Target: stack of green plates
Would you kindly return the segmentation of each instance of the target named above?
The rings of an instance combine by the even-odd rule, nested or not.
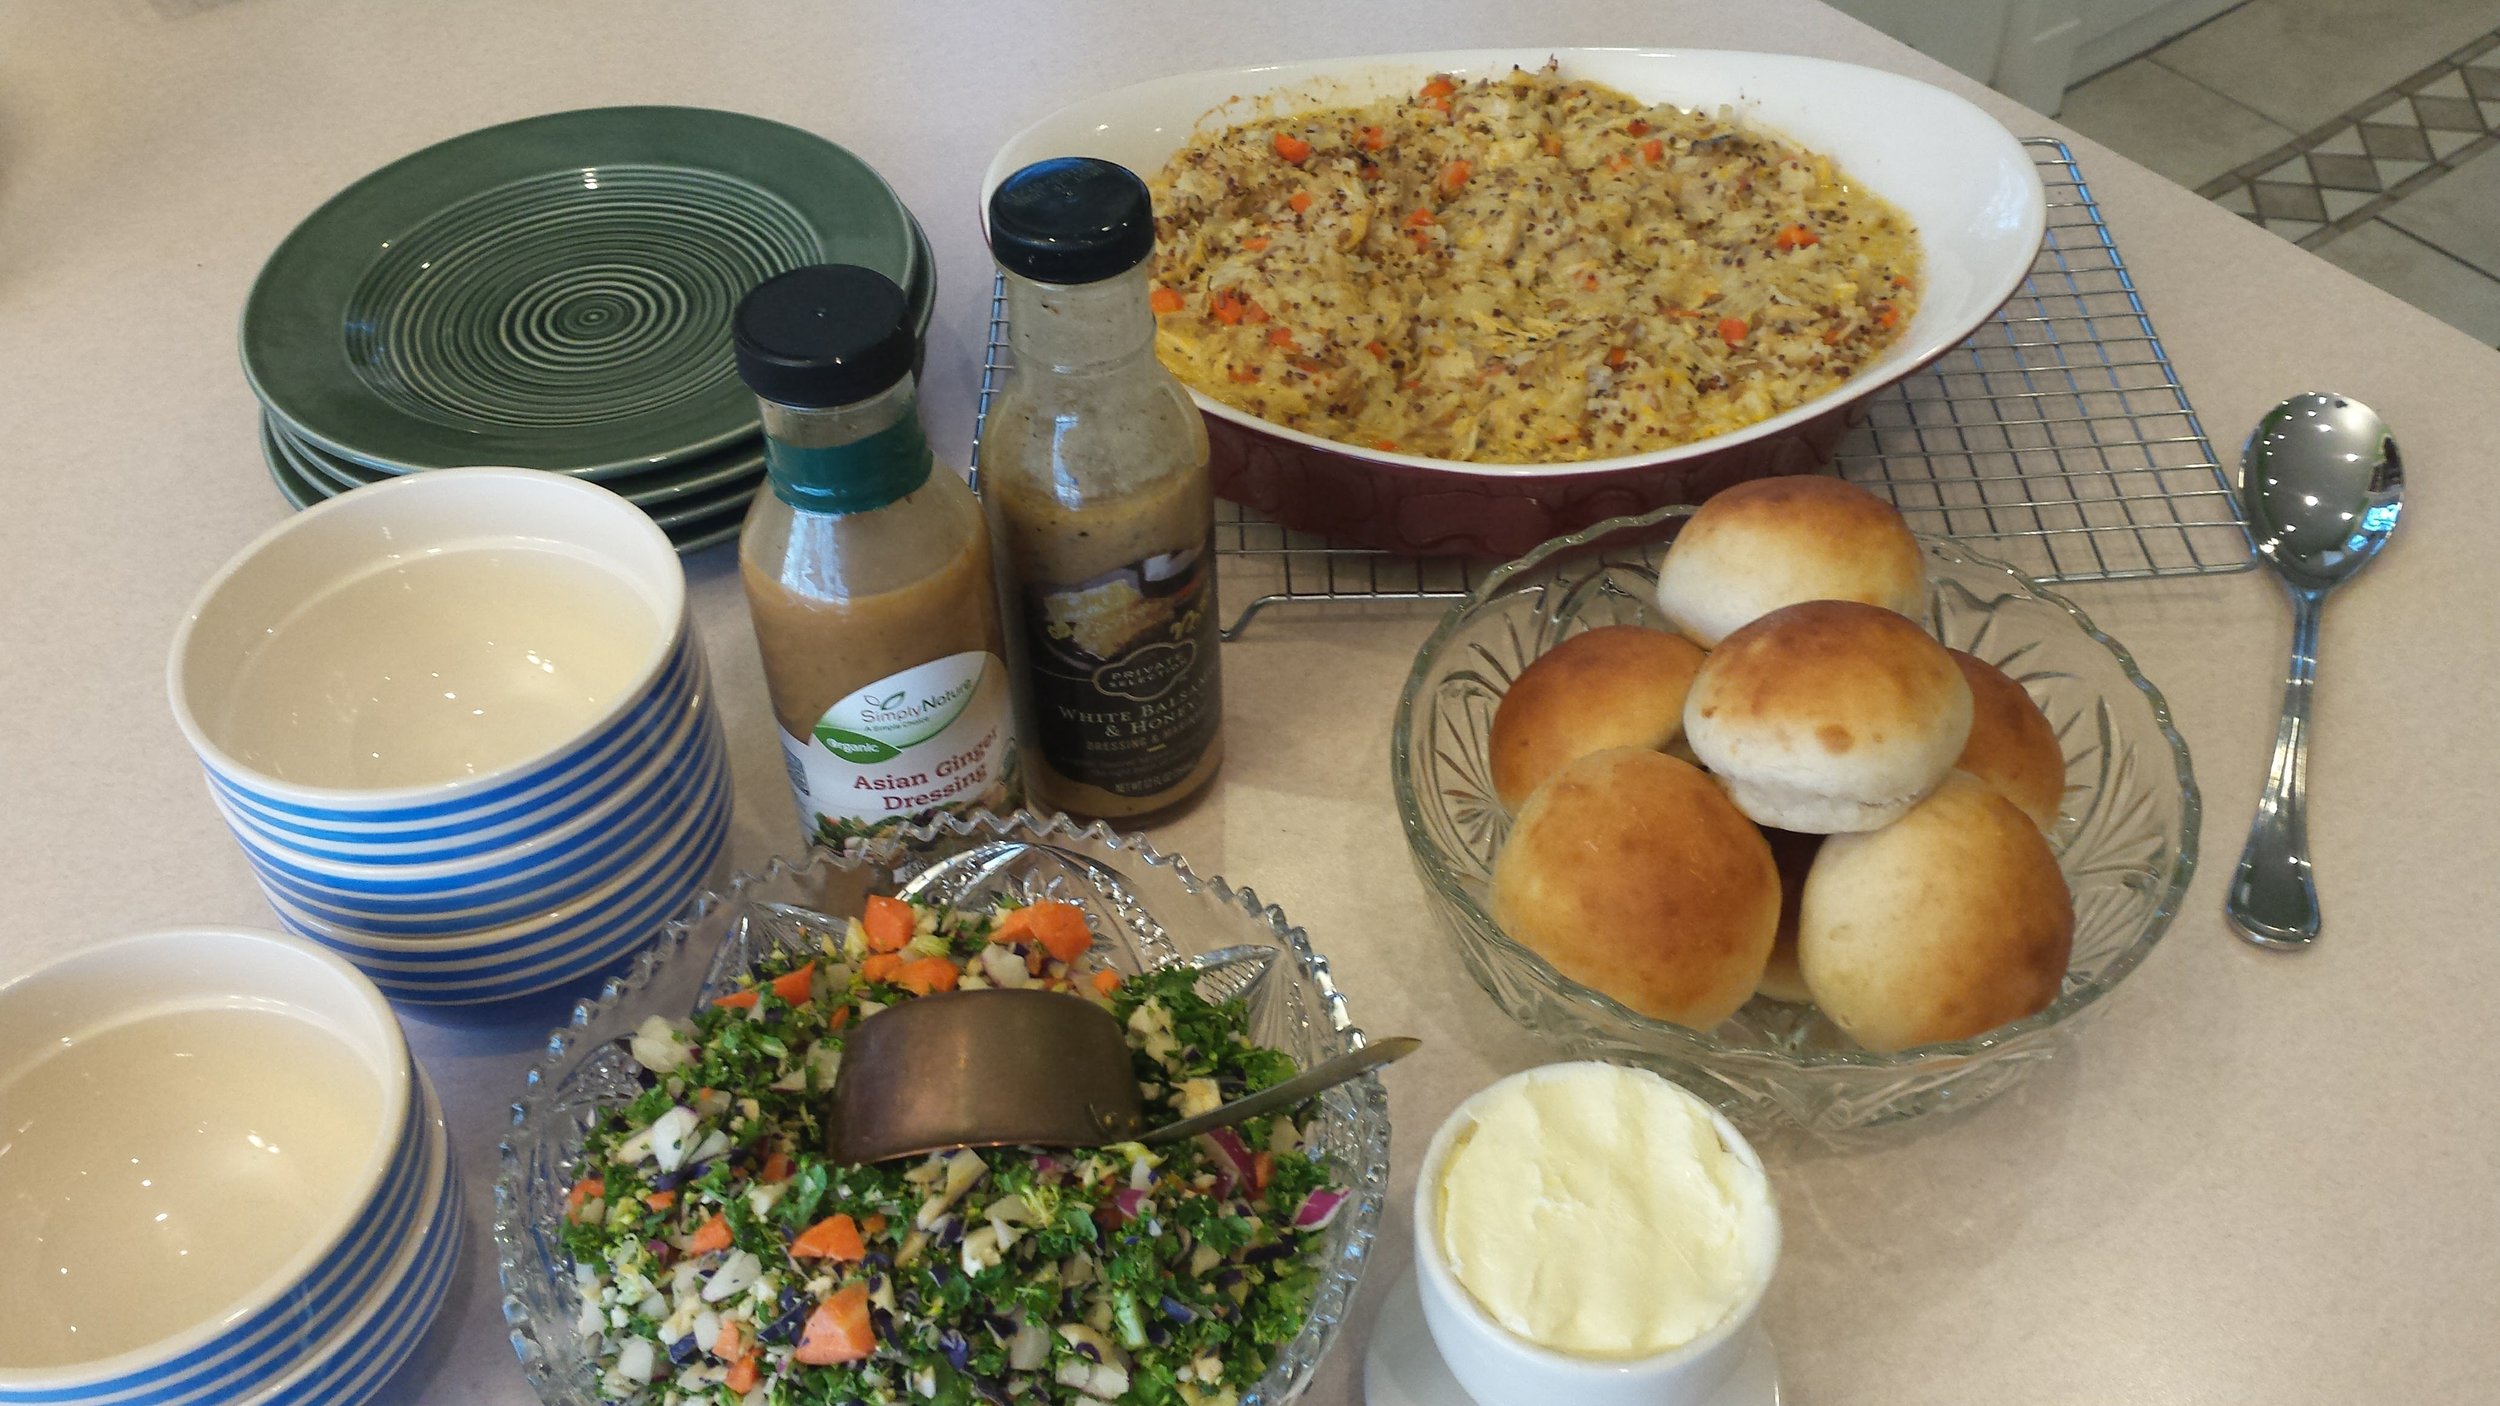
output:
[[[244,370],[263,407],[261,449],[282,494],[299,507],[392,475],[465,465],[522,466],[597,480],[643,507],[685,551],[733,537],[764,470],[756,407],[731,363],[730,315],[749,287],[792,266],[835,261],[879,269],[909,292],[924,335],[934,303],[935,268],[924,234],[875,171],[841,148],[783,124],[702,108],[632,107],[565,112],[484,129],[420,151],[365,177],[312,213],[275,251],[251,291],[241,328]]]

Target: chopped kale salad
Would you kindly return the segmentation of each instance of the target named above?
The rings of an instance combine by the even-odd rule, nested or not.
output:
[[[1148,1110],[1186,1117],[1292,1076],[1292,1059],[1248,1040],[1245,1009],[1200,998],[1185,970],[1128,976],[1079,968],[1093,940],[1080,907],[1056,902],[964,912],[878,897],[813,955],[778,962],[689,1021],[647,1020],[629,1043],[649,1085],[639,1098],[607,1113],[586,1140],[562,1231],[582,1300],[579,1329],[594,1346],[607,1397],[639,1406],[884,1406],[989,1402],[1229,1406],[1266,1371],[1275,1350],[1300,1332],[1319,1274],[1311,1253],[1345,1196],[1293,1117],[1266,1117],[1169,1147],[959,1150],[878,1166],[833,1165],[824,1155],[819,1111],[838,1075],[845,1028],[896,1002],[940,991],[987,986],[1054,988],[1103,1003],[1122,1024]]]

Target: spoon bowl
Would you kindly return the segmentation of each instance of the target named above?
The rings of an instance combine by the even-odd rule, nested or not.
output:
[[[2267,785],[2226,900],[2226,913],[2246,938],[2262,947],[2303,949],[2320,935],[2321,918],[2308,851],[2305,818],[2307,749],[2319,622],[2326,595],[2376,558],[2394,532],[2402,512],[2403,470],[2398,446],[2382,420],[2361,402],[2323,392],[2290,397],[2262,418],[2243,449],[2240,499],[2256,550],[2285,583],[2294,604],[2294,634],[2285,697]]]

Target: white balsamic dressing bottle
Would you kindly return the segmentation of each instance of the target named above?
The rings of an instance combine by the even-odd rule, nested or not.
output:
[[[1221,696],[1207,435],[1199,412],[1180,383],[1156,361],[1146,262],[1155,242],[1150,197],[1136,175],[1108,161],[1072,158],[1040,162],[1007,178],[990,198],[992,252],[1006,275],[1014,365],[991,409],[981,449],[981,491],[998,547],[1012,664],[1032,793],[1045,804],[1087,816],[1121,818],[1162,810],[1199,793],[1221,764]]]

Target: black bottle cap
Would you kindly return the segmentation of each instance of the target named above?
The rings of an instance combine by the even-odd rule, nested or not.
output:
[[[1080,284],[1103,280],[1133,269],[1154,251],[1154,222],[1150,196],[1142,179],[1124,167],[1102,159],[1077,157],[1046,160],[1018,170],[995,189],[989,203],[989,235],[994,258],[1007,271],[1039,283]]]
[[[888,388],[911,371],[917,352],[917,335],[909,324],[905,294],[893,281],[874,270],[846,265],[811,265],[784,272],[756,286],[741,300],[733,319],[737,371],[747,386],[766,400],[806,408],[829,408],[861,402]]]

